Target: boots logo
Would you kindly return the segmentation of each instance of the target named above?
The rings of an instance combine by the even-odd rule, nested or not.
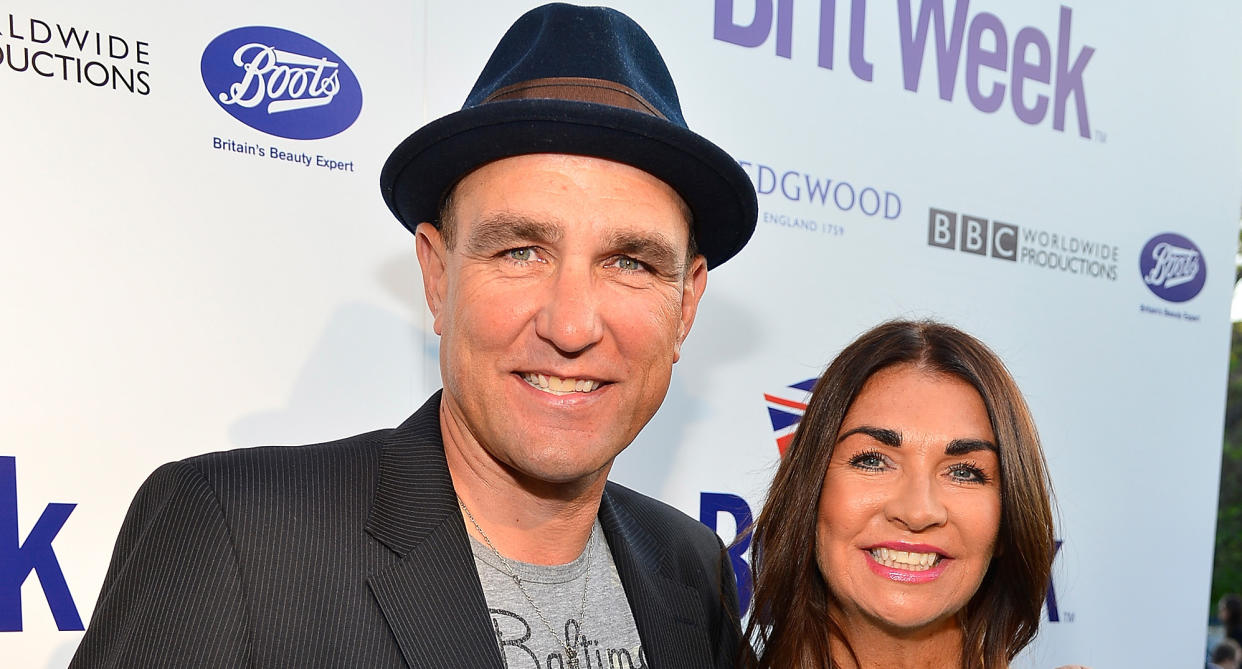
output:
[[[1197,296],[1204,286],[1206,279],[1206,268],[1201,252],[1195,244],[1187,238],[1173,233],[1164,233],[1149,240],[1142,250],[1139,261],[1139,268],[1145,284],[1155,295],[1169,302],[1185,302]]]
[[[297,33],[273,27],[242,27],[220,34],[204,50],[201,61],[202,79],[213,99],[227,112],[239,121],[261,132],[289,139],[319,139],[338,134],[352,125],[361,112],[362,96],[357,78],[340,57],[318,42]]]

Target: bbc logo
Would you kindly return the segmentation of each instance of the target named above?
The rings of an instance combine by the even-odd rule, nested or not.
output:
[[[993,257],[1016,262],[1018,247],[1018,226],[964,214],[960,215],[950,211],[932,208],[929,212],[928,245],[982,255],[989,255]]]

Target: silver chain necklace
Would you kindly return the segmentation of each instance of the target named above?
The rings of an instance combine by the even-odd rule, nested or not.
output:
[[[554,640],[565,649],[569,669],[581,669],[577,653],[567,640],[560,637],[551,625],[542,611],[524,587],[521,578],[512,567],[508,559],[499,552],[459,496],[457,498],[459,506],[482,538],[487,546],[498,559],[502,567],[501,571],[512,580]],[[579,615],[577,619],[580,626],[584,625],[585,604],[589,588],[590,570],[595,529],[593,523],[587,543],[586,566],[584,573],[584,582]],[[500,649],[503,656],[504,649],[501,645]]]

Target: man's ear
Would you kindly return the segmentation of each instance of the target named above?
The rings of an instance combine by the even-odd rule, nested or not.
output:
[[[675,345],[673,361],[677,362],[680,357],[681,344],[689,333],[697,312],[698,305],[706,286],[708,272],[704,255],[698,255],[690,264],[683,281],[680,330]]]
[[[440,230],[430,223],[424,222],[418,225],[415,231],[416,251],[419,262],[427,304],[433,316],[433,327],[436,334],[442,334],[441,316],[447,290],[446,273],[446,251]]]

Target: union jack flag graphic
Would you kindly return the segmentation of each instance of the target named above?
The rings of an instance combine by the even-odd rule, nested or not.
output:
[[[794,436],[797,427],[806,409],[808,396],[818,378],[811,378],[786,387],[777,392],[764,394],[772,427],[775,433],[776,442],[779,453],[783,457]]]

